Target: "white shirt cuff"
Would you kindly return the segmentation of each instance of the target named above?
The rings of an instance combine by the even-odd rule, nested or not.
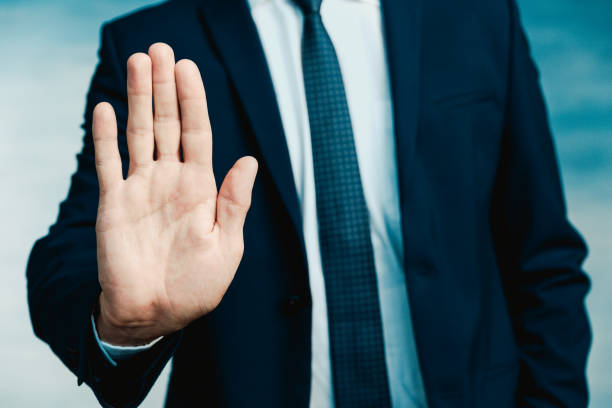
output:
[[[91,320],[93,332],[98,345],[103,354],[111,365],[116,366],[118,361],[125,359],[150,349],[155,344],[162,339],[162,336],[145,345],[133,346],[120,346],[111,344],[101,340],[98,335],[93,315],[91,315]]]

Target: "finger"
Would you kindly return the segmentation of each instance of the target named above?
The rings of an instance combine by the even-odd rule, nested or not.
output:
[[[157,159],[179,161],[180,126],[179,112],[174,71],[175,63],[174,54],[172,48],[166,44],[162,43],[155,43],[149,49],[148,53],[152,63],[152,76],[154,111],[154,135],[157,152]]]
[[[129,113],[127,128],[127,141],[130,159],[129,173],[131,173],[139,168],[147,165],[151,163],[153,159],[153,148],[154,144],[153,135],[152,90],[152,86],[151,61],[148,55],[142,53],[133,54],[128,60],[127,67],[127,86]]]
[[[250,156],[246,156],[237,161],[227,174],[221,186],[217,200],[217,222],[224,233],[234,234],[242,231],[247,212],[250,207],[252,190],[257,172],[258,166],[257,160]]]
[[[115,113],[111,105],[106,102],[101,102],[95,108],[93,114],[93,123],[92,127],[95,156],[95,163],[101,192],[108,191],[123,180],[122,171],[122,164],[118,148],[117,135],[117,125]]]
[[[212,167],[212,137],[211,128],[208,115],[205,92],[200,73],[195,63],[189,60],[181,60],[176,64],[175,71],[177,91],[180,106],[181,118],[181,141],[185,162],[193,162],[207,166]]]

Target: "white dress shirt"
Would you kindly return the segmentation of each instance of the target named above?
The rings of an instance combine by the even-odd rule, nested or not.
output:
[[[369,210],[371,233],[382,317],[385,351],[392,405],[396,407],[425,407],[426,403],[413,333],[404,273],[398,179],[389,78],[386,60],[380,4],[378,0],[323,0],[321,12],[322,19],[336,50],[344,81],[365,198]],[[308,117],[301,62],[301,42],[303,19],[300,9],[290,0],[248,0],[268,64],[279,107],[297,192],[300,201],[312,301],[312,368],[310,408],[334,407],[325,285],[319,245],[315,184]],[[102,342],[103,350],[109,359],[122,358],[144,348],[119,348]]]

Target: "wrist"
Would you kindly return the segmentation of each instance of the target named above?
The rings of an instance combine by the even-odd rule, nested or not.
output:
[[[101,293],[93,313],[97,333],[100,340],[106,343],[118,346],[136,346],[147,345],[164,335],[157,333],[159,330],[155,324],[139,322],[122,322],[114,319],[109,312],[103,292]]]

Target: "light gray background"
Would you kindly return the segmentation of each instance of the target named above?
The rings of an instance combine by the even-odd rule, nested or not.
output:
[[[0,259],[2,276],[0,282],[0,407],[95,407],[97,402],[86,386],[76,387],[76,379],[32,332],[27,311],[24,270],[29,250],[34,240],[44,234],[57,214],[58,204],[66,195],[70,176],[76,167],[75,155],[81,148],[81,124],[86,91],[96,63],[100,24],[104,21],[153,2],[142,0],[111,0],[93,2],[78,0],[39,1],[0,1]],[[612,66],[612,2],[608,0],[519,0],[535,57],[540,67],[562,168],[571,218],[587,239],[592,250],[585,267],[593,279],[593,288],[587,302],[595,336],[588,371],[591,386],[593,407],[612,407],[612,299],[612,278],[609,272],[612,265]],[[167,382],[167,368],[142,406],[161,407]]]

